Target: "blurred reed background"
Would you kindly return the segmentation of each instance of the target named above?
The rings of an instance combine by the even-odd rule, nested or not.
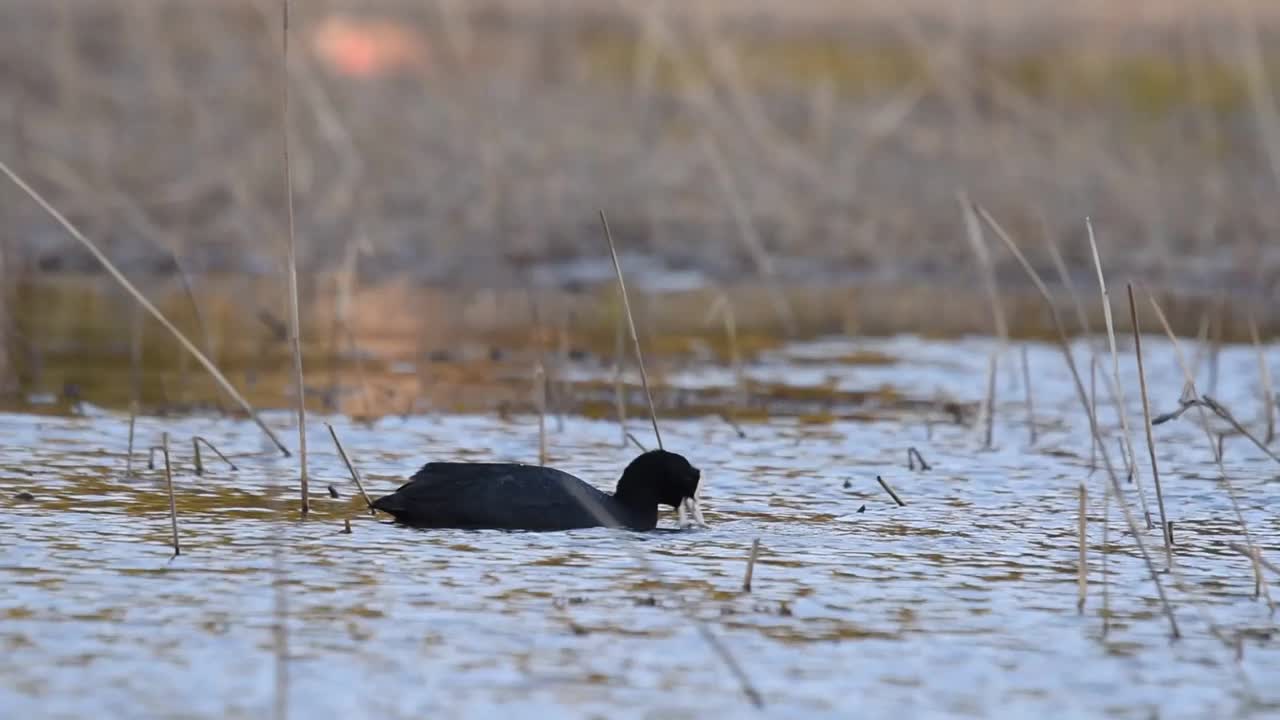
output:
[[[721,321],[704,313],[717,297],[732,310],[743,353],[779,338],[831,333],[992,332],[990,313],[958,200],[960,192],[998,218],[1067,305],[1074,284],[1096,331],[1101,325],[1084,217],[1092,217],[1104,266],[1118,287],[1131,278],[1157,291],[1177,330],[1211,340],[1245,339],[1250,316],[1266,338],[1280,330],[1272,309],[1280,295],[1280,126],[1278,104],[1280,2],[1134,2],[795,0],[790,2],[545,0],[294,2],[291,33],[292,161],[308,372],[411,362],[415,394],[458,379],[424,375],[418,364],[435,360],[464,374],[510,351],[612,354],[618,310],[596,211],[604,208],[642,299],[637,311],[658,357],[698,351],[729,356]],[[280,126],[280,5],[268,0],[10,0],[0,6],[0,158],[50,199],[223,365],[251,383],[285,367],[285,189]],[[102,403],[122,400],[127,384],[106,368],[186,373],[186,358],[142,320],[87,253],[16,187],[0,187],[6,386],[97,393]],[[998,291],[1015,336],[1047,335],[1048,316],[1010,253],[992,253]],[[174,399],[162,383],[130,391]]]

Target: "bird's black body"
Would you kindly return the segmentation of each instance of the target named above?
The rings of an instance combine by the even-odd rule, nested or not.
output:
[[[680,455],[659,450],[641,454],[626,468],[614,494],[608,494],[571,475],[552,468],[519,464],[434,462],[426,464],[404,486],[374,502],[374,507],[395,517],[397,521],[414,527],[523,530],[560,530],[604,526],[648,531],[657,525],[659,504],[676,507],[695,494],[701,474]]]

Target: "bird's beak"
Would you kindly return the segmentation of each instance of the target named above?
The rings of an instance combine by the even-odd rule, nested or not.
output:
[[[684,499],[678,509],[679,527],[694,527],[707,528],[708,526],[701,512],[698,499],[696,495]]]

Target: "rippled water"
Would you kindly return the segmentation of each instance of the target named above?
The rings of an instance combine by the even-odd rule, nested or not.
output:
[[[719,418],[663,421],[664,442],[702,467],[709,529],[640,534],[593,530],[546,534],[407,530],[364,515],[321,421],[331,420],[376,494],[390,491],[427,458],[537,460],[538,441],[534,419],[428,415],[356,425],[343,418],[312,418],[310,437],[315,513],[297,520],[294,464],[271,454],[251,423],[213,417],[139,419],[135,478],[125,475],[126,417],[89,408],[82,417],[0,416],[0,703],[6,717],[265,717],[275,698],[273,547],[281,547],[287,579],[288,701],[292,715],[310,717],[706,717],[744,714],[752,709],[740,685],[690,619],[699,617],[736,660],[774,717],[1274,717],[1280,710],[1280,649],[1266,601],[1255,599],[1251,562],[1228,547],[1244,538],[1195,414],[1156,428],[1165,507],[1175,526],[1176,573],[1161,573],[1184,637],[1173,642],[1148,572],[1116,510],[1110,512],[1110,631],[1102,624],[1103,471],[1091,474],[1088,429],[1061,357],[1051,345],[1028,347],[1040,438],[1029,446],[1017,352],[1006,353],[999,376],[995,450],[982,451],[981,427],[930,423],[908,414],[876,421],[815,424],[787,418],[744,425],[745,438]],[[979,400],[985,388],[987,340],[935,343],[900,337],[887,341],[810,343],[770,354],[747,371],[755,378],[861,389],[889,386],[917,395]],[[1270,560],[1280,560],[1280,467],[1242,438],[1226,440],[1226,467],[1253,537]],[[631,455],[613,423],[571,417],[550,436],[552,462],[608,488]],[[1255,429],[1259,415],[1257,358],[1251,348],[1224,349],[1216,396]],[[182,555],[170,560],[168,507],[162,472],[147,469],[144,449],[167,431],[173,439]],[[1157,412],[1175,408],[1182,381],[1169,346],[1152,339],[1147,344],[1149,382]],[[1076,613],[1077,485],[1089,484],[1090,586],[1085,613]],[[211,460],[203,478],[192,471],[189,438],[202,435],[234,458],[238,472]],[[870,367],[829,361],[853,350],[883,352],[899,361]],[[1129,358],[1121,372],[1136,429],[1142,415]],[[747,556],[754,538],[763,545],[750,594],[741,592]],[[727,381],[731,375],[710,368],[671,378],[692,385]],[[1157,513],[1141,432],[1134,435],[1148,505]],[[1119,464],[1114,413],[1102,412],[1111,458]],[[1159,531],[1142,531],[1157,567],[1165,567]],[[933,468],[908,471],[907,448],[915,446]],[[875,481],[880,474],[908,504],[898,508]],[[1133,484],[1125,498],[1141,519]],[[287,412],[268,420],[287,428]],[[646,443],[643,420],[631,428]]]

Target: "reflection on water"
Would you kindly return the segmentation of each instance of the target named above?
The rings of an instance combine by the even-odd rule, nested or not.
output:
[[[272,543],[283,546],[288,576],[290,703],[294,715],[319,718],[529,715],[592,717],[730,716],[750,709],[731,674],[685,618],[699,616],[719,635],[761,692],[768,716],[1265,717],[1280,711],[1280,651],[1266,603],[1255,599],[1251,563],[1228,548],[1243,538],[1204,437],[1190,417],[1156,428],[1166,511],[1175,522],[1177,572],[1163,576],[1185,637],[1172,643],[1148,574],[1115,510],[1110,513],[1110,634],[1102,637],[1102,473],[1089,474],[1090,445],[1070,380],[1052,346],[1029,347],[1040,438],[1029,448],[1016,352],[1001,363],[994,451],[980,451],[979,428],[906,411],[861,420],[758,419],[738,432],[718,417],[664,419],[664,441],[703,468],[708,530],[640,534],[590,530],[546,534],[407,530],[365,515],[321,422],[332,420],[376,495],[389,491],[428,458],[536,460],[537,423],[525,415],[393,415],[370,424],[315,417],[309,438],[315,511],[306,522],[296,519],[295,464],[273,454],[250,422],[211,416],[138,419],[134,478],[125,475],[127,416],[89,408],[79,417],[0,416],[0,507],[0,705],[9,717],[265,717],[273,699]],[[978,400],[985,388],[986,340],[936,343],[902,338],[875,342],[818,342],[772,350],[746,369],[752,379],[857,391],[886,387],[905,395]],[[1280,557],[1280,466],[1239,438],[1226,440],[1226,463],[1250,530],[1271,560]],[[549,439],[554,463],[608,488],[635,450],[619,447],[617,424],[573,415]],[[1256,357],[1251,349],[1227,347],[1220,356],[1216,397],[1257,428]],[[173,439],[183,554],[172,561],[163,473],[147,469],[145,451],[166,431]],[[1090,593],[1084,615],[1076,614],[1076,492],[1081,480],[1090,485]],[[1173,408],[1182,385],[1169,346],[1152,339],[1146,346],[1150,388],[1157,411]],[[234,458],[239,472],[210,460],[202,478],[192,470],[189,437],[202,435]],[[732,381],[717,370],[693,368],[668,380],[691,388]],[[746,558],[755,537],[763,544],[750,595],[740,593]],[[928,472],[906,470],[906,448],[915,446],[933,466]],[[1154,514],[1144,441],[1137,435],[1139,473]],[[898,362],[839,363],[854,353],[882,353]],[[882,474],[908,504],[897,508],[874,480]],[[1144,535],[1163,569],[1159,532]],[[1126,388],[1137,388],[1130,361],[1121,368]],[[267,414],[273,426],[288,426],[288,412]],[[1141,409],[1134,389],[1127,396],[1135,423]],[[631,429],[646,442],[643,418]],[[1125,499],[1138,511],[1135,485]],[[1101,417],[1115,438],[1114,416]]]

